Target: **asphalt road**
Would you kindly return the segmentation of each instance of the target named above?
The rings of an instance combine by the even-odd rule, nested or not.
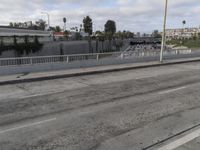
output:
[[[78,77],[45,81],[39,82],[0,86],[0,150],[141,150],[156,149],[157,143],[162,145],[161,141],[172,137],[176,138],[171,142],[180,138],[175,135],[195,126],[200,124],[200,63],[188,63],[186,64],[174,65],[125,71]],[[195,150],[196,147],[190,143],[199,141],[198,138],[192,139],[186,144],[184,139],[181,146],[175,148],[179,150],[184,146],[184,150]]]

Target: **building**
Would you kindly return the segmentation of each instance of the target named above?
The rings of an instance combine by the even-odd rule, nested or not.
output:
[[[136,37],[140,37],[141,36],[140,32],[136,32],[138,33],[134,36]]]
[[[199,34],[200,32],[200,28],[180,28],[176,29],[167,29],[166,32],[166,38],[168,39],[172,39],[172,38],[176,39],[185,38],[190,38],[195,36]]]
[[[64,32],[54,32],[53,34],[54,40],[58,41],[59,40],[64,40],[65,36]]]

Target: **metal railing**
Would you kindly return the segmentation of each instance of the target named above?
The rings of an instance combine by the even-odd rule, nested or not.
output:
[[[1,58],[0,61],[0,67],[3,66],[7,66],[26,65],[44,64],[51,63],[68,63],[82,61],[94,60],[97,61],[105,59],[129,59],[147,57],[154,56],[158,56],[160,53],[160,51],[141,51],[136,52],[132,51],[127,51],[129,52],[120,52],[102,53],[83,54],[67,55],[48,56],[24,57],[14,58]],[[174,50],[176,51],[164,52],[165,55],[177,55],[181,53],[177,51],[179,50]]]
[[[121,54],[122,53],[118,52],[116,53],[100,53],[88,54],[84,54],[66,55],[61,55],[49,56],[45,56],[27,57],[9,58],[1,58],[0,61],[0,66],[8,66],[25,65],[44,64],[47,63],[61,63],[65,62],[65,63],[81,61],[93,60],[97,60],[98,61],[100,59],[111,57],[115,58]]]

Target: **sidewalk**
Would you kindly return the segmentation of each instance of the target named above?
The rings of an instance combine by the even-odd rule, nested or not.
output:
[[[46,72],[39,72],[28,74],[20,74],[5,76],[0,76],[0,85],[12,84],[28,82],[40,81],[44,80],[57,79],[62,78],[79,76],[96,74],[101,73],[111,72],[127,70],[132,69],[137,69],[151,67],[155,67],[168,65],[172,65],[184,63],[195,62],[200,61],[200,57],[196,57],[198,58],[181,59],[165,61],[166,62],[161,63],[157,61],[144,63],[135,63],[118,65],[114,65],[95,67],[87,68],[71,69],[58,71]]]

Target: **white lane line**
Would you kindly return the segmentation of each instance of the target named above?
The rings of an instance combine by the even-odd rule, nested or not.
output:
[[[173,89],[160,92],[157,94],[163,95],[161,94],[166,94],[178,91],[186,88],[185,86],[183,87],[181,87]]]
[[[45,120],[37,122],[31,123],[25,125],[19,126],[12,128],[4,130],[0,130],[0,134],[4,134],[4,133],[13,131],[18,130],[25,128],[31,127],[46,123],[53,121],[57,120],[55,119],[57,118],[53,118],[51,119]]]
[[[185,144],[199,137],[200,137],[200,129],[197,130],[185,136],[170,143],[162,147],[157,149],[158,150],[173,150],[184,145]]]

